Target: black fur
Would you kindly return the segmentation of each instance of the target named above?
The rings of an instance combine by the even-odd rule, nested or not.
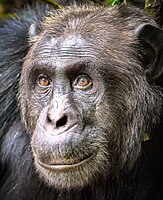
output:
[[[25,56],[27,53],[29,48],[28,39],[28,31],[30,26],[33,22],[40,23],[45,12],[45,9],[41,7],[34,9],[29,8],[24,13],[19,13],[16,19],[4,21],[0,23],[0,200],[163,200],[163,149],[162,122],[158,124],[158,126],[154,128],[151,140],[142,143],[142,152],[141,156],[137,161],[132,170],[128,171],[128,169],[115,180],[107,177],[96,182],[80,190],[73,189],[67,192],[66,190],[59,191],[54,188],[48,186],[43,182],[40,179],[34,168],[31,152],[30,141],[30,137],[26,131],[24,125],[21,123],[17,97],[22,64]],[[122,13],[122,17],[125,17],[125,13]],[[138,17],[134,13],[132,17]],[[130,10],[127,15],[131,15]]]

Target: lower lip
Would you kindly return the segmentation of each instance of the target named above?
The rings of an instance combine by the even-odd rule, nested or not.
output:
[[[88,158],[84,160],[74,164],[66,165],[68,164],[64,165],[50,165],[40,162],[42,161],[37,160],[37,163],[44,168],[46,168],[52,170],[66,170],[74,168],[79,167],[82,165],[83,165],[91,160],[93,160],[91,159],[95,156],[93,155]]]

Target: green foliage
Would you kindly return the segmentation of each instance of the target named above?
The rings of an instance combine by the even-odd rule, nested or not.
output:
[[[156,9],[157,11],[156,6],[160,5],[159,4],[157,0],[145,0],[145,7],[144,8],[145,12],[151,16],[155,17],[156,15]]]
[[[57,9],[58,8],[62,8],[64,7],[56,2],[57,1],[51,0],[43,0],[46,2],[51,5],[55,8]]]
[[[108,5],[111,6],[113,6],[117,4],[120,4],[120,0],[106,0],[108,1]]]
[[[0,4],[7,4],[8,1],[6,0],[0,0]]]

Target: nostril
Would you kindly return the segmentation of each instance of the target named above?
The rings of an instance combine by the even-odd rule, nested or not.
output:
[[[66,125],[67,121],[67,116],[65,114],[63,117],[56,122],[56,128],[58,128],[62,126]]]
[[[48,115],[47,117],[47,122],[51,124],[52,124],[52,121]]]

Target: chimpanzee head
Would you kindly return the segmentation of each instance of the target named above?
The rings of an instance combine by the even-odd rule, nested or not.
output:
[[[88,6],[77,7],[76,5],[71,7],[57,12],[51,12],[41,25],[38,34],[36,25],[32,25],[30,29],[31,42],[31,46],[24,63],[20,83],[20,98],[22,117],[31,138],[31,146],[36,169],[40,175],[48,184],[58,188],[64,188],[68,189],[82,187],[89,184],[101,177],[117,176],[119,172],[125,168],[129,169],[133,166],[141,151],[141,144],[145,133],[150,131],[150,127],[155,125],[160,112],[161,102],[161,97],[159,89],[154,84],[154,79],[160,75],[160,50],[159,41],[163,34],[160,29],[154,26],[154,22],[138,10],[136,16],[134,8],[117,7],[113,8],[103,8]]]

